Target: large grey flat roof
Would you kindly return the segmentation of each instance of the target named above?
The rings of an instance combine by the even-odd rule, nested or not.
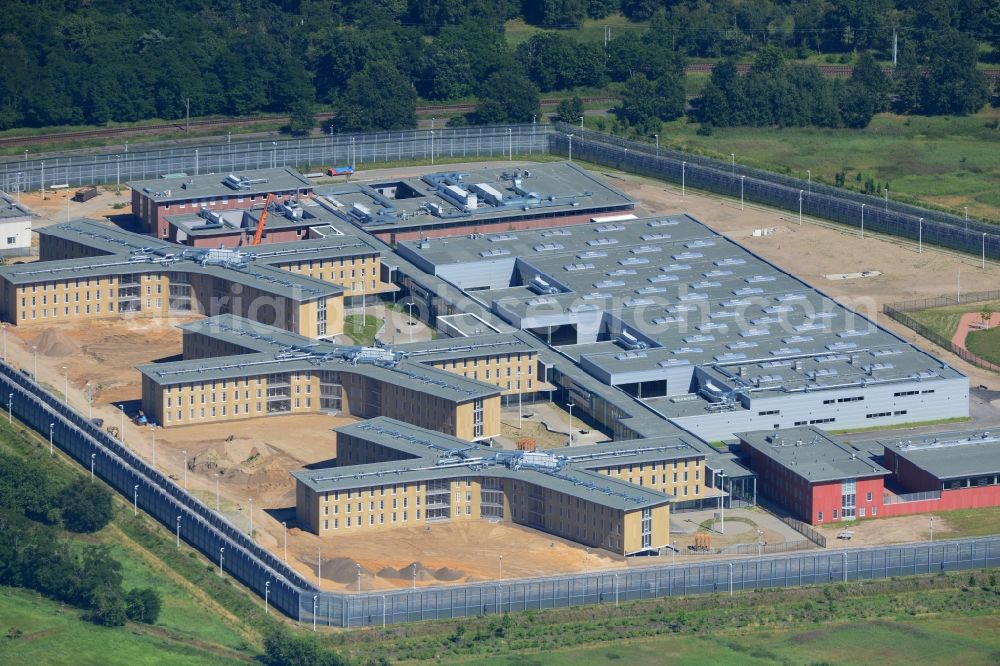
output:
[[[477,289],[489,282],[490,290],[467,292],[488,301],[494,311],[516,327],[543,329],[603,318],[607,328],[623,328],[642,342],[643,349],[626,350],[613,341],[561,347],[592,375],[611,385],[663,380],[679,367],[715,367],[720,382],[730,386],[740,367],[746,367],[745,382],[759,396],[778,391],[821,389],[828,386],[961,376],[956,370],[920,350],[688,216],[668,215],[649,218],[578,225],[399,242],[399,253],[463,289]],[[535,274],[542,278],[550,294],[528,289]],[[512,286],[496,288],[507,279]]]
[[[350,220],[369,231],[396,230],[444,226],[456,223],[463,225],[507,219],[556,215],[629,211],[635,206],[635,200],[570,161],[537,164],[525,169],[491,167],[461,172],[444,171],[415,178],[396,178],[317,186],[314,195],[344,220]],[[479,190],[476,207],[467,211],[467,205],[442,190],[453,187],[468,194]]]
[[[791,473],[813,483],[886,475],[889,471],[871,460],[865,453],[816,428],[810,427],[787,428],[789,429],[755,431],[736,434],[741,440]]]
[[[964,430],[936,433],[929,435],[908,436],[904,439],[895,438],[876,440],[883,446],[939,479],[944,480],[1000,474],[1000,433],[981,430]]]
[[[245,189],[234,189],[224,183],[230,173],[222,173],[132,181],[127,183],[130,188],[160,203],[211,198],[227,199],[276,192],[312,191],[313,183],[294,169],[284,167],[279,168],[239,171],[232,174],[238,177],[244,176],[253,180]]]

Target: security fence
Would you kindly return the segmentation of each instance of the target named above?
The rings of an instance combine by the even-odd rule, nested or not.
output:
[[[783,516],[780,520],[798,532],[823,549],[827,546],[827,539],[824,535],[804,522],[788,516]]]
[[[353,627],[590,604],[619,603],[632,600],[835,582],[932,573],[1000,565],[1000,536],[985,538],[841,551],[816,551],[774,556],[673,565],[673,557],[653,565],[575,575],[401,590],[349,593],[320,592],[294,570],[131,451],[6,363],[0,363],[0,392],[7,394],[7,405],[22,422],[52,438],[52,442],[85,467],[90,466],[97,475],[177,535],[215,563],[221,554],[224,570],[291,618],[315,625]]]
[[[166,175],[195,175],[287,166],[305,171],[333,166],[374,167],[379,164],[410,161],[434,163],[439,160],[510,159],[514,157],[547,154],[550,127],[536,124],[521,125],[448,128],[336,135],[326,137],[227,142],[203,145],[142,150],[102,151],[97,154],[9,160],[0,163],[0,189],[11,193],[61,185],[72,187],[91,184],[120,185],[129,181],[162,177]]]
[[[551,135],[550,152],[614,168],[631,173],[641,174],[733,198],[788,210],[796,214],[826,219],[859,228],[859,234],[874,232],[913,240],[919,245],[931,244],[980,256],[982,260],[1000,258],[1000,234],[995,226],[878,197],[740,165],[734,161],[728,162],[663,148],[594,131],[558,124],[558,131]]]
[[[921,323],[907,313],[943,307],[1000,301],[1000,290],[990,290],[953,296],[942,296],[906,301],[883,305],[883,313],[912,330],[924,338],[949,351],[975,366],[995,372],[1000,372],[1000,365],[981,358],[965,348],[955,345],[950,338]]]

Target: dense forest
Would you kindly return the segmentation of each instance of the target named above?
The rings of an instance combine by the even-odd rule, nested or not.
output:
[[[299,129],[309,128],[315,109],[334,109],[341,130],[387,129],[414,126],[416,100],[477,99],[477,112],[455,122],[529,121],[538,111],[538,93],[620,85],[634,94],[619,113],[630,124],[675,118],[686,58],[757,58],[754,69],[745,77],[728,68],[714,76],[696,110],[699,119],[708,124],[813,124],[861,126],[868,111],[858,98],[873,81],[831,84],[818,79],[816,69],[784,63],[818,53],[855,59],[861,53],[888,61],[897,34],[900,66],[871,109],[882,110],[893,100],[898,111],[914,113],[964,113],[979,108],[989,95],[985,79],[974,72],[975,61],[1000,53],[1000,4],[995,0],[498,0],[169,0],[152,3],[138,0],[8,0],[0,38],[0,129],[183,118],[189,102],[191,116],[288,112]],[[576,29],[586,18],[603,19],[619,12],[629,20],[606,39],[585,38]],[[513,48],[506,39],[504,24],[515,17],[543,29]],[[788,118],[773,110],[790,100],[798,106]],[[649,93],[666,97],[661,104],[642,101]]]

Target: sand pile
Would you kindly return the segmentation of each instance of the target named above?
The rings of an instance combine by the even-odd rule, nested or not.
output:
[[[323,561],[322,572],[323,578],[335,581],[335,582],[346,585],[352,583],[356,584],[358,577],[358,564],[354,559],[343,557],[338,557]],[[372,574],[369,570],[362,566],[361,571],[362,578],[370,578]],[[315,567],[315,560],[311,563],[305,562]]]
[[[415,562],[397,569],[387,566],[380,569],[376,575],[381,578],[390,579],[412,580],[416,568],[416,578],[421,581],[454,581],[462,579],[466,574],[462,571],[445,567],[434,570],[429,569],[419,562]]]
[[[36,347],[38,352],[47,356],[60,357],[64,357],[76,354],[79,350],[78,346],[58,328],[48,328],[43,332],[30,340],[29,345]]]

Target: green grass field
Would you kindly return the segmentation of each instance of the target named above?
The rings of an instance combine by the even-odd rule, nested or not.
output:
[[[659,144],[725,160],[734,152],[738,163],[807,178],[807,170],[811,170],[813,181],[833,184],[837,171],[846,171],[848,186],[857,186],[856,175],[889,184],[889,197],[930,205],[962,216],[968,205],[970,218],[1000,220],[1000,193],[995,186],[1000,174],[1000,163],[995,156],[1000,129],[987,127],[1000,117],[1000,109],[988,109],[969,117],[907,117],[880,113],[865,130],[810,128],[717,128],[708,137],[695,134],[699,126],[683,119],[663,125]],[[689,84],[689,94],[695,87]]]
[[[929,328],[945,338],[949,339],[955,334],[962,315],[971,312],[977,313],[987,309],[996,312],[1000,311],[1000,302],[992,302],[988,303],[975,303],[937,308],[905,313],[919,323]],[[996,315],[992,323],[1000,324],[1000,315]]]
[[[1000,320],[1000,314],[991,318],[991,326],[995,326],[988,330],[974,331],[970,332],[966,338],[966,346],[972,353],[987,361],[1000,364]]]
[[[197,665],[246,663],[251,658],[197,639],[189,634],[178,634],[161,624],[150,626],[131,625],[121,628],[108,628],[97,626],[81,618],[80,611],[58,604],[29,591],[0,587],[0,664],[101,664],[131,666],[137,664],[162,664]],[[189,615],[188,623],[213,622],[207,612],[195,607],[189,600],[183,612]],[[162,617],[178,614],[169,609],[172,602],[166,602]],[[13,629],[22,632],[20,638],[10,638]]]
[[[1000,618],[994,614],[961,618],[923,618],[919,620],[882,620],[826,625],[795,631],[736,633],[708,636],[682,636],[604,645],[553,652],[457,662],[471,666],[573,666],[577,664],[627,664],[631,666],[657,666],[667,663],[682,663],[686,665],[742,664],[749,665],[794,664],[858,664],[907,665],[916,663],[964,666],[995,664],[1000,660]]]

